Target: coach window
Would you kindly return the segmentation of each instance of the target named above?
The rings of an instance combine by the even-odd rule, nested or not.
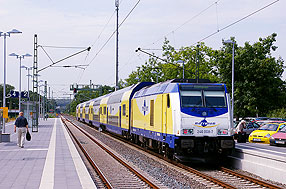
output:
[[[106,115],[106,107],[104,107],[104,115]]]
[[[102,107],[100,107],[99,112],[99,114],[102,114]]]
[[[123,116],[126,116],[126,104],[123,104],[123,112],[122,110],[123,114],[122,112]]]
[[[150,126],[154,126],[154,100],[151,100],[150,103]]]

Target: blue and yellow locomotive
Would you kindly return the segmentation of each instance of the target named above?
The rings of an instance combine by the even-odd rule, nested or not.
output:
[[[126,137],[134,142],[158,151],[170,157],[174,157],[181,160],[187,157],[195,157],[193,156],[207,157],[211,155],[225,155],[230,153],[234,147],[234,141],[232,135],[232,119],[229,94],[227,92],[225,84],[207,83],[192,83],[194,80],[179,80],[175,79],[160,83],[155,84],[151,82],[142,82],[137,84],[114,92],[78,105],[76,110],[77,114],[77,119],[109,131]]]

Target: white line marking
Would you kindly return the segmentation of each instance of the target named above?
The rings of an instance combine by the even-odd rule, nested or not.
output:
[[[56,123],[58,119],[55,119],[55,120],[51,137],[49,147],[47,154],[45,163],[41,180],[40,187],[38,188],[43,189],[52,189],[54,186],[54,175],[55,157],[56,138]]]
[[[41,148],[37,149],[25,149],[28,151],[44,151],[49,149],[47,148]]]
[[[92,188],[96,188],[96,187],[89,173],[80,156],[70,136],[67,131],[62,122],[61,122],[65,137],[74,163],[82,188],[87,189]]]
[[[282,152],[270,150],[256,147],[251,146],[237,145],[236,143],[236,146],[243,148],[241,149],[246,149],[247,151],[247,148],[258,149],[264,151],[275,153],[285,155],[285,152]]]
[[[0,150],[0,152],[5,152],[18,151],[24,151],[22,150],[29,151],[46,151],[49,149],[45,148],[40,149],[42,148],[36,149],[27,149],[23,148],[25,149],[18,149],[4,150]]]

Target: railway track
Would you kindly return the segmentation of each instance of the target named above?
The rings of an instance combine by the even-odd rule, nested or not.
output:
[[[106,188],[151,188],[158,189],[164,187],[159,184],[152,181],[133,167],[129,164],[121,157],[101,142],[97,140],[85,131],[73,123],[73,122],[62,117],[63,122],[70,134],[94,169],[97,173]]]
[[[185,165],[169,159],[161,155],[149,150],[122,139],[121,137],[115,136],[115,139],[116,138],[125,143],[127,143],[132,146],[135,146],[146,153],[153,155],[151,156],[155,156],[159,159],[166,162],[166,165],[170,164],[174,166],[176,169],[176,167],[181,169],[181,172],[191,177],[200,182],[205,183],[206,187],[217,188],[283,188],[267,182],[254,178],[241,174],[226,168],[222,167],[216,170],[200,171],[197,170]],[[114,136],[113,134],[112,137],[114,137]]]
[[[233,186],[235,186],[235,188],[258,188],[256,189],[265,188],[278,189],[282,189],[282,187],[277,186],[270,183],[268,183],[258,179],[244,175],[231,170],[223,167],[219,168],[219,170],[205,171],[200,171],[210,176],[218,179],[224,182],[226,182]]]

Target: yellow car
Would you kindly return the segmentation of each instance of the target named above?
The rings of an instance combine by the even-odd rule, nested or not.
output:
[[[254,142],[263,143],[269,144],[270,142],[270,137],[274,134],[276,133],[281,129],[286,126],[286,123],[266,123],[258,129],[252,132],[249,136],[249,142],[252,143]]]

